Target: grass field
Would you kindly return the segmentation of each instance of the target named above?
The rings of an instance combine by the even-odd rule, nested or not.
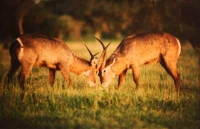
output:
[[[25,93],[21,92],[17,84],[12,84],[9,90],[3,88],[5,77],[10,65],[8,51],[0,47],[0,128],[3,129],[21,129],[25,128],[34,129],[53,129],[55,128],[64,129],[68,128],[79,129],[133,129],[147,128],[158,129],[187,129],[189,128],[194,129],[200,127],[200,89],[197,62],[197,57],[190,44],[186,43],[182,48],[182,52],[178,64],[178,68],[180,73],[182,88],[179,96],[177,96],[173,82],[171,78],[159,64],[153,64],[140,67],[140,81],[141,85],[138,92],[132,79],[131,71],[128,71],[125,82],[122,86],[120,91],[116,90],[117,77],[109,88],[102,88],[99,83],[95,88],[88,87],[83,77],[71,74],[73,85],[70,87],[67,86],[60,72],[56,73],[56,81],[53,89],[49,84],[48,79],[48,70],[44,68],[34,68],[30,74],[26,82],[26,89]],[[83,57],[89,59],[89,55],[82,42],[74,42],[68,44],[71,49]],[[101,52],[102,50],[100,44],[90,42],[86,44],[94,52]],[[113,52],[117,45],[116,41],[110,45],[108,55]]]

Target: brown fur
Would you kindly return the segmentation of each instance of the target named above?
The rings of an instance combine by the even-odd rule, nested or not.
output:
[[[49,70],[50,84],[53,85],[54,83],[56,70],[61,70],[62,74],[70,86],[71,80],[70,82],[69,72],[72,72],[79,75],[80,74],[84,74],[88,82],[92,85],[96,83],[96,65],[98,64],[94,64],[90,65],[93,60],[90,62],[78,56],[73,52],[70,49],[64,42],[56,38],[53,38],[49,37],[39,34],[26,34],[28,35],[23,35],[18,38],[10,45],[9,50],[11,58],[11,64],[10,69],[7,75],[8,79],[8,86],[18,68],[21,66],[21,70],[18,76],[18,80],[20,87],[20,88],[24,90],[24,82],[33,66],[47,67]]]
[[[139,86],[139,66],[144,64],[148,64],[153,62],[157,62],[161,64],[173,79],[176,87],[176,90],[179,91],[180,87],[180,81],[177,69],[177,62],[180,54],[180,50],[181,50],[179,41],[176,38],[171,35],[167,33],[146,33],[142,34],[138,34],[131,36],[129,36],[122,41],[112,55],[107,59],[105,67],[102,70],[102,83],[104,84],[110,81],[110,79],[114,77],[115,76],[119,76],[118,85],[118,89],[121,86],[123,81],[124,81],[125,75],[128,69],[131,68],[133,73],[133,78],[136,84],[137,89]]]

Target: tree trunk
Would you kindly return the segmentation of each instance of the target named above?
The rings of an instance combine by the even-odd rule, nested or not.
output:
[[[101,37],[101,30],[97,30],[94,35],[96,38],[100,39]]]
[[[24,14],[21,14],[21,15],[18,20],[18,25],[19,33],[20,35],[24,34],[24,30],[23,25]]]
[[[58,38],[62,40],[64,36],[63,33],[64,32],[60,30],[58,33]]]

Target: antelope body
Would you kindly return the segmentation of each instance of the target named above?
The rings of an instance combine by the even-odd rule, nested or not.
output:
[[[10,69],[7,75],[8,80],[8,84],[9,84],[18,68],[21,66],[21,70],[18,76],[18,80],[20,87],[20,88],[24,90],[24,82],[33,66],[38,66],[45,67],[49,68],[49,74],[50,84],[53,85],[54,83],[56,70],[61,70],[61,72],[63,76],[70,86],[71,80],[70,82],[69,72],[72,72],[79,75],[82,74],[86,77],[86,79],[89,84],[89,85],[94,86],[96,82],[96,70],[97,60],[91,52],[89,51],[91,56],[91,60],[89,61],[86,60],[78,56],[73,52],[70,49],[64,42],[56,38],[49,37],[39,34],[27,34],[19,37],[14,41],[11,44],[9,48],[9,52],[11,57],[11,64]]]
[[[173,79],[175,84],[176,90],[179,91],[180,87],[180,81],[177,69],[177,63],[181,50],[181,46],[179,40],[173,36],[167,33],[145,33],[141,34],[138,34],[126,37],[119,45],[112,55],[106,60],[106,55],[104,58],[105,65],[103,66],[102,66],[100,78],[102,85],[107,86],[109,85],[111,81],[115,76],[119,76],[118,85],[118,89],[121,86],[123,81],[124,81],[125,75],[128,69],[132,69],[133,77],[134,80],[136,84],[136,88],[140,87],[139,86],[139,66],[144,64],[148,64],[153,62],[157,62],[161,64],[168,73]]]

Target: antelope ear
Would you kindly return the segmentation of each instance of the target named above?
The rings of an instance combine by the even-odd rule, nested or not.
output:
[[[114,58],[112,64],[110,65],[114,65],[114,64],[116,60],[116,58]]]
[[[91,66],[94,68],[97,68],[98,62],[98,60],[96,56],[95,58],[91,59],[90,64],[91,62]]]

